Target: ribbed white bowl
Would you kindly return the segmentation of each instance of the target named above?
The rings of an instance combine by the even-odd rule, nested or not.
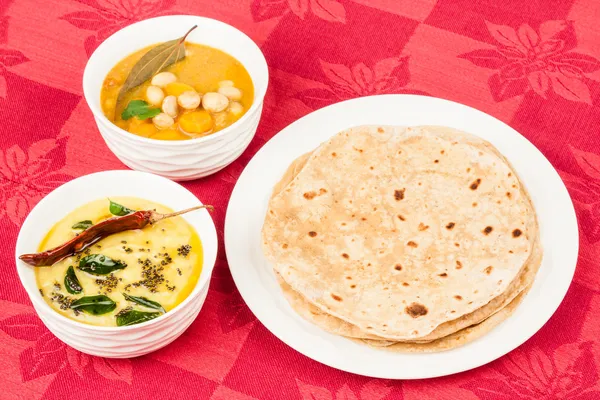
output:
[[[176,15],[155,18],[142,21],[129,26],[117,32],[104,41],[91,56],[85,68],[83,79],[83,87],[85,99],[93,114],[99,130],[110,150],[125,164],[133,169],[158,174],[174,180],[189,180],[215,173],[229,164],[242,154],[254,136],[261,116],[264,96],[268,85],[268,69],[264,56],[256,44],[245,34],[233,27],[217,20],[195,16]],[[183,141],[166,141],[146,138],[134,135],[116,126],[107,119],[102,112],[100,101],[100,94],[103,82],[109,71],[121,60],[132,52],[150,45],[179,37],[194,25],[199,25],[186,39],[191,42],[208,45],[222,50],[230,54],[240,61],[248,71],[253,81],[255,92],[253,104],[246,114],[238,121],[226,129],[205,137]]]
[[[54,311],[41,296],[35,279],[34,268],[17,259],[20,254],[36,252],[38,245],[52,226],[75,208],[97,199],[112,196],[132,196],[146,199],[160,203],[177,210],[195,206],[201,204],[193,194],[178,184],[162,177],[142,172],[130,171],[107,171],[81,177],[67,183],[52,192],[36,205],[22,225],[16,244],[16,260],[17,270],[22,283],[28,294],[38,315],[51,332],[67,344],[85,353],[102,357],[127,358],[146,354],[165,346],[177,338],[196,318],[205,300],[218,248],[216,231],[212,219],[206,210],[195,211],[183,216],[196,230],[202,241],[204,258],[201,275],[196,286],[190,295],[179,305],[162,316],[145,323],[124,327],[102,327],[85,324],[69,319]]]

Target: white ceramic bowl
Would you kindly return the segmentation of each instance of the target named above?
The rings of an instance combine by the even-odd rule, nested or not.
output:
[[[215,173],[229,164],[242,154],[254,136],[262,111],[264,97],[268,84],[268,70],[265,58],[257,45],[246,35],[234,27],[213,19],[195,16],[176,15],[153,18],[133,24],[117,32],[104,41],[94,52],[87,63],[83,77],[83,88],[85,99],[93,114],[100,132],[109,148],[121,161],[132,169],[154,173],[176,180],[189,180]],[[187,41],[206,45],[225,51],[243,64],[251,76],[255,90],[254,101],[251,107],[242,118],[224,130],[205,137],[182,141],[167,141],[145,138],[129,133],[110,122],[102,112],[100,101],[101,88],[106,75],[118,62],[131,53],[147,46],[181,37],[193,25],[199,26],[187,36]]]
[[[75,208],[94,200],[111,196],[133,196],[157,202],[176,210],[192,207],[201,204],[191,192],[171,180],[147,173],[132,171],[105,171],[81,177],[62,185],[44,198],[34,207],[21,227],[16,246],[16,264],[20,279],[30,298],[37,313],[49,330],[65,343],[85,353],[104,357],[125,358],[143,355],[158,349],[172,342],[194,321],[202,306],[206,297],[218,247],[216,231],[210,214],[204,209],[185,214],[183,218],[194,227],[202,241],[204,257],[201,275],[196,286],[190,295],[174,309],[155,319],[141,324],[123,327],[102,327],[89,325],[72,320],[54,311],[44,300],[40,294],[36,282],[33,268],[17,258],[20,254],[36,252],[39,244],[52,226]]]

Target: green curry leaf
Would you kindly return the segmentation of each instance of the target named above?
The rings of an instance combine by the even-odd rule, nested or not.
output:
[[[127,326],[142,323],[156,318],[162,314],[159,312],[144,312],[136,310],[130,309],[125,309],[116,314],[116,320],[117,326]]]
[[[98,275],[106,275],[116,270],[127,268],[127,264],[117,260],[114,260],[107,256],[100,254],[91,254],[81,259],[78,268],[83,271],[91,274]]]
[[[136,117],[141,120],[152,118],[160,113],[162,109],[151,107],[146,101],[140,100],[133,100],[128,103],[126,108],[122,111],[121,117],[123,120],[127,120],[135,116]]]
[[[133,210],[113,201],[109,199],[110,203],[109,210],[113,215],[120,216],[128,215],[129,214],[135,212],[135,210]]]
[[[71,294],[80,294],[83,290],[81,285],[75,273],[73,266],[69,266],[66,273],[64,280],[64,285],[67,291]]]
[[[124,298],[128,301],[136,303],[145,307],[158,310],[162,312],[163,313],[167,312],[166,311],[159,303],[148,299],[144,297],[133,296],[126,293],[123,293]]]
[[[92,221],[90,220],[84,220],[76,223],[72,226],[72,229],[83,229],[83,230],[87,229],[93,225]]]
[[[83,297],[71,303],[70,308],[74,310],[81,311],[94,315],[100,315],[108,313],[112,311],[116,308],[116,303],[108,297],[104,295],[97,295],[95,296],[89,296]]]

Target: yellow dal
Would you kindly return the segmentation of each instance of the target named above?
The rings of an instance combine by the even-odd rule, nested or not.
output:
[[[142,311],[156,311],[139,306],[125,300],[122,294],[126,285],[141,280],[142,267],[137,260],[149,258],[155,264],[160,264],[162,257],[153,258],[159,253],[168,253],[173,261],[164,267],[163,273],[170,286],[175,286],[175,290],[169,291],[163,282],[156,293],[151,293],[145,286],[131,287],[127,293],[134,296],[142,296],[159,303],[168,311],[180,304],[193,290],[201,273],[203,257],[201,241],[194,229],[181,216],[160,221],[141,230],[131,230],[111,235],[89,248],[92,254],[101,254],[127,263],[127,268],[113,272],[114,276],[122,279],[116,288],[107,293],[94,282],[104,277],[85,273],[77,268],[76,256],[69,257],[49,267],[35,267],[37,285],[42,290],[44,299],[54,310],[67,317],[87,324],[103,326],[116,326],[115,314],[124,308],[131,306]],[[69,240],[82,231],[70,228],[76,223],[83,220],[91,220],[94,224],[114,216],[109,213],[109,200],[101,199],[87,204],[75,210],[53,226],[38,248],[40,252],[57,246]],[[61,310],[58,303],[51,300],[52,291],[74,298],[104,294],[117,303],[116,309],[110,313],[96,316],[83,312],[76,316],[72,309]],[[155,210],[161,213],[168,213],[173,211],[160,204],[141,199],[128,197],[116,197],[110,199],[134,210]],[[64,287],[64,279],[67,269],[72,265],[83,289],[82,294],[69,294]],[[177,255],[177,248],[187,244],[191,245],[191,250],[186,257]],[[54,287],[55,281],[61,285],[60,291]],[[132,253],[126,253],[124,246],[131,249]],[[138,250],[150,248],[150,252]],[[181,272],[180,276],[177,267]]]

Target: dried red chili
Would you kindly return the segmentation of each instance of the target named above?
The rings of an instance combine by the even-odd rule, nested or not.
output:
[[[111,218],[98,223],[85,230],[76,237],[61,245],[52,249],[42,252],[22,255],[18,258],[31,266],[50,266],[66,258],[82,251],[104,238],[113,234],[129,230],[138,229],[142,229],[148,225],[153,224],[161,220],[183,214],[192,211],[203,208],[214,209],[209,205],[203,205],[168,214],[161,214],[154,211],[148,210],[137,211],[128,215]]]

